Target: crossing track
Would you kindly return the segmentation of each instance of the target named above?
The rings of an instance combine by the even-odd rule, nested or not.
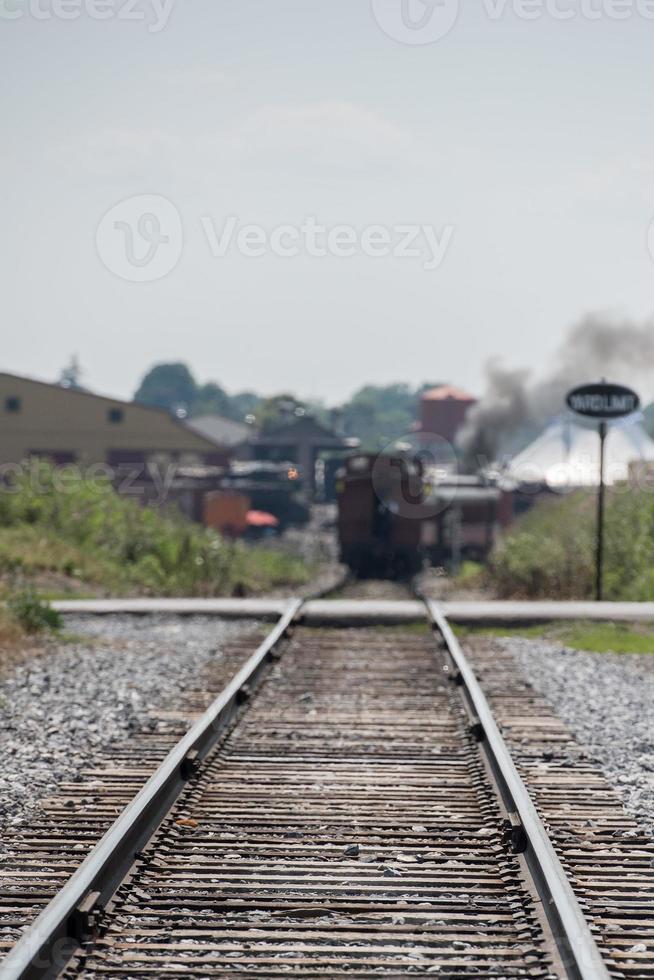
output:
[[[297,626],[302,603],[292,601],[269,636],[194,728],[174,747],[165,762],[11,952],[0,974],[5,979],[63,974],[67,977],[354,976],[540,977],[600,980],[609,976],[572,889],[460,647],[437,606],[428,607],[438,639],[407,627],[346,629]]]

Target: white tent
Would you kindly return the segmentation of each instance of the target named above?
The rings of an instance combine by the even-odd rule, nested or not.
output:
[[[597,429],[578,424],[567,417],[554,420],[538,438],[513,458],[502,472],[501,481],[504,486],[513,487],[523,484],[537,484],[556,489],[599,485],[600,440]],[[637,418],[632,417],[609,424],[605,447],[605,480],[608,485],[628,479],[630,463],[637,461],[654,461],[654,442],[647,434]]]

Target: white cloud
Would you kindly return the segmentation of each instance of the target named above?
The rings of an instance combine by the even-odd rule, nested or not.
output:
[[[614,205],[629,206],[633,205],[640,206],[644,204],[654,209],[654,160],[622,155],[611,159],[602,160],[591,170],[584,170],[578,175],[577,184],[572,190],[582,198],[606,206],[609,201]]]
[[[272,164],[289,163],[296,169],[306,166],[333,171],[374,171],[420,160],[419,142],[415,136],[375,112],[348,102],[324,101],[306,105],[292,106],[271,105],[262,107],[250,115],[225,138],[215,137],[215,143],[222,146],[244,162]]]
[[[272,105],[259,107],[235,123],[227,123],[220,129],[179,128],[175,131],[162,127],[154,129],[110,128],[88,133],[78,142],[53,149],[56,163],[74,166],[88,177],[130,177],[145,173],[156,177],[163,173],[182,178],[186,175],[214,180],[218,173],[245,168],[285,171],[309,177],[329,173],[374,175],[391,171],[409,172],[425,168],[434,153],[419,137],[372,111],[347,102],[322,101],[298,106]],[[220,80],[203,69],[194,80],[194,85],[220,85]]]
[[[85,134],[78,142],[55,145],[50,152],[52,162],[60,167],[71,168],[88,178],[137,178],[144,173],[159,167],[162,161],[166,159],[172,148],[170,135],[158,129],[141,130],[122,128],[105,128]]]
[[[225,87],[230,85],[235,81],[234,76],[220,69],[210,66],[197,66],[169,70],[160,74],[161,80],[176,83],[217,87]]]

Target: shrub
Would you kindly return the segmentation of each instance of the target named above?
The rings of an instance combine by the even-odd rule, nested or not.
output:
[[[590,599],[594,595],[596,533],[596,498],[594,493],[578,491],[565,497],[541,500],[509,529],[491,554],[488,573],[489,583],[499,597]],[[654,599],[654,497],[649,493],[620,485],[608,490],[605,523],[605,596],[610,599],[640,601]]]
[[[41,632],[46,629],[57,630],[61,628],[62,620],[61,615],[46,602],[40,599],[32,589],[26,589],[16,593],[10,598],[8,605],[10,612],[26,632],[31,633]]]
[[[106,479],[87,479],[41,464],[16,479],[12,486],[0,492],[0,572],[17,572],[26,577],[50,571],[95,584],[112,593],[135,591],[148,594],[212,596],[231,593],[237,584],[242,592],[260,591],[279,585],[297,585],[307,580],[309,571],[302,561],[276,549],[255,548],[222,539],[217,533],[187,520],[175,510],[160,511],[119,496]]]

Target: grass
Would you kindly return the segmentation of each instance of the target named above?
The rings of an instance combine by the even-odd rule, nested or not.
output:
[[[44,650],[44,645],[35,641],[35,635],[43,633],[57,633],[58,639],[62,638],[59,632],[60,618],[52,608],[38,599],[32,592],[22,591],[14,594],[11,603],[0,607],[0,678],[26,655],[31,655],[36,650]],[[0,696],[0,709],[3,700]]]
[[[501,598],[552,599],[587,599],[592,597],[595,571],[596,503],[595,493],[580,491],[563,497],[541,500],[508,530],[491,555],[485,583]],[[607,493],[605,536],[605,597],[612,600],[645,601],[654,600],[654,494],[619,484]]]
[[[389,636],[401,636],[406,634],[418,636],[428,636],[432,631],[430,623],[425,620],[415,621],[390,625],[386,624],[376,624],[370,627],[374,630]]]
[[[478,636],[492,638],[501,638],[515,636],[531,639],[539,639],[550,635],[550,630],[554,628],[553,624],[505,625],[492,625],[486,624],[474,625],[451,623],[452,628],[457,636],[461,639]]]
[[[41,595],[81,594],[211,596],[260,593],[280,586],[295,588],[309,580],[312,569],[301,559],[281,550],[223,540],[217,533],[190,522],[174,511],[162,512],[119,497],[106,481],[77,478],[56,479],[54,470],[43,463],[35,480],[33,470],[25,473],[10,488],[0,492],[0,581],[6,595],[26,585],[37,588]]]
[[[59,631],[63,624],[62,616],[47,602],[40,598],[33,589],[25,589],[11,595],[7,604],[8,612],[26,633],[36,633],[44,631]]]
[[[530,639],[542,639],[575,649],[598,653],[611,653],[626,654],[630,653],[649,654],[654,653],[654,627],[645,624],[633,623],[583,621],[563,622],[519,626],[492,626],[472,627],[459,625],[455,626],[456,634],[462,638],[473,636],[482,636],[494,638],[517,636]]]
[[[566,635],[566,645],[576,648],[601,653],[607,652],[624,653],[654,653],[654,631],[650,628],[633,624],[615,623],[577,623],[569,626]]]
[[[5,608],[0,608],[0,651],[4,648],[13,646],[23,639],[25,632],[20,623],[11,611]]]
[[[474,586],[482,583],[485,569],[483,564],[474,561],[464,560],[461,565],[455,577],[456,584],[462,586]]]

